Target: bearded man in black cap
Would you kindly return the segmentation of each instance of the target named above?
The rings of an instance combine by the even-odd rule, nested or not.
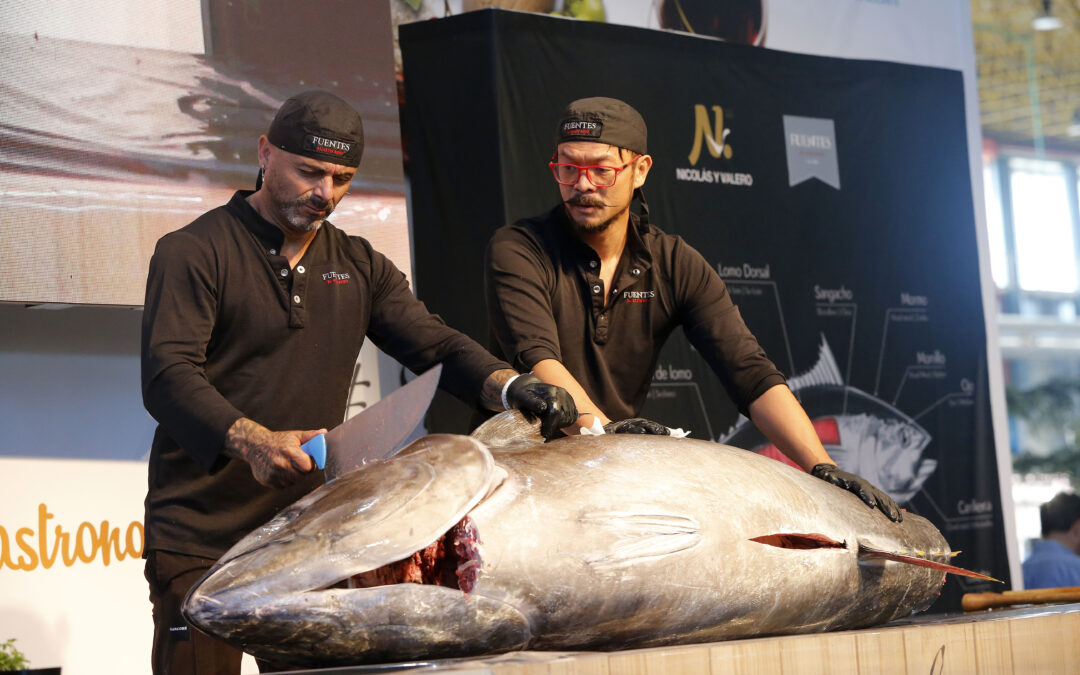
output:
[[[645,400],[661,347],[673,330],[681,325],[692,344],[708,362],[736,404],[780,450],[811,474],[852,492],[896,522],[903,517],[894,500],[862,478],[836,468],[806,414],[743,321],[724,284],[712,266],[680,237],[666,234],[647,221],[648,210],[641,192],[653,162],[646,149],[646,123],[635,109],[618,99],[595,97],[574,101],[564,111],[557,130],[557,151],[549,164],[563,201],[546,214],[499,228],[489,243],[484,267],[489,324],[503,353],[512,364],[570,392],[581,416],[566,432],[670,434],[661,423],[637,417]],[[629,209],[634,198],[641,200],[641,217]]]
[[[521,376],[470,339],[446,325],[413,296],[403,273],[362,238],[347,235],[326,220],[346,193],[362,156],[362,119],[346,101],[326,92],[310,91],[286,100],[258,144],[259,176],[254,192],[238,191],[229,202],[159,240],[148,273],[142,337],[142,382],[145,407],[159,423],[151,449],[145,519],[145,558],[155,625],[153,668],[155,673],[239,673],[241,652],[188,627],[179,610],[186,593],[211,565],[243,536],[325,481],[300,445],[343,420],[355,362],[365,336],[416,373],[443,364],[442,386],[464,400],[492,409],[517,408],[542,418],[541,432],[549,436],[578,417],[569,394],[530,375]]]

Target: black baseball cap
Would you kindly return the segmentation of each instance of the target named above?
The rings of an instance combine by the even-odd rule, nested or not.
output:
[[[314,90],[301,93],[287,99],[278,110],[266,135],[272,144],[285,151],[314,159],[352,167],[359,165],[364,145],[363,125],[361,117],[351,105],[341,98],[329,92]]]
[[[647,154],[647,129],[643,118],[632,106],[620,100],[606,97],[592,97],[575,100],[567,106],[561,115],[557,133],[557,143],[580,141],[593,141],[627,149],[639,154]]]

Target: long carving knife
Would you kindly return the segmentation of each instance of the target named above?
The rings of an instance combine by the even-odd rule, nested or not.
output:
[[[328,432],[317,436],[301,446],[315,461],[318,468],[324,469],[327,481],[359,467],[367,461],[391,456],[421,422],[438,386],[442,368],[439,364]]]

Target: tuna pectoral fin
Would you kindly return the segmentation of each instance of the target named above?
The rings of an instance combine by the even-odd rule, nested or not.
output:
[[[882,559],[905,563],[974,578],[1000,582],[995,578],[945,563],[927,559],[914,554],[896,553],[884,551],[860,544],[858,553],[860,559]]]
[[[597,542],[605,542],[595,554],[586,557],[586,563],[598,569],[624,567],[643,560],[663,558],[689,550],[697,546],[702,540],[701,525],[695,518],[681,514],[658,513],[646,508],[641,511],[601,511],[584,513],[579,516],[580,523],[591,528]]]

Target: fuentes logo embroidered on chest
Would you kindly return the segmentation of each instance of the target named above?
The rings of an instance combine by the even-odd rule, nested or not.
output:
[[[650,302],[656,295],[656,290],[650,290],[648,291],[624,291],[622,295],[625,302],[630,303],[643,303]]]
[[[326,284],[348,284],[351,278],[349,273],[328,272],[323,274],[322,278]]]

